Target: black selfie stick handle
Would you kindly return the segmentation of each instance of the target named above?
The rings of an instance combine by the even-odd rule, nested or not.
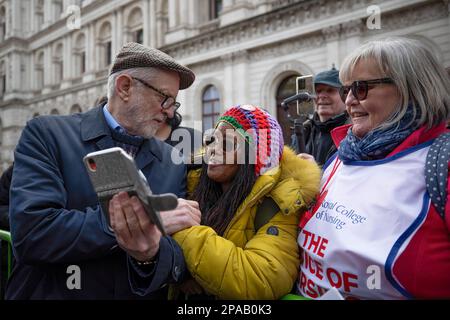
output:
[[[306,150],[305,145],[304,128],[302,120],[298,118],[294,120],[294,132],[296,136],[297,140],[297,153],[305,153]]]

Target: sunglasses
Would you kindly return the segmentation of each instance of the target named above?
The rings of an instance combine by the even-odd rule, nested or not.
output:
[[[204,146],[209,149],[215,148],[216,144],[221,144],[221,148],[224,154],[225,153],[230,152],[234,152],[239,150],[239,142],[234,139],[236,138],[232,137],[226,137],[225,139],[218,137],[214,135],[205,135],[203,141]]]
[[[377,84],[394,84],[393,80],[389,78],[383,78],[379,79],[355,81],[349,86],[342,86],[339,91],[340,96],[344,104],[348,95],[351,90],[353,96],[359,101],[365,100],[367,97],[368,91],[372,88]]]

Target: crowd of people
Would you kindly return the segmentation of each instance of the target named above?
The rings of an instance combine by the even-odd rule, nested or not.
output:
[[[229,105],[217,120],[215,128],[198,143],[201,134],[183,126],[176,99],[178,92],[191,86],[195,79],[194,73],[163,52],[135,43],[124,44],[114,61],[108,79],[108,92],[101,104],[87,112],[66,116],[43,116],[30,120],[24,129],[14,154],[14,164],[1,178],[1,229],[11,229],[15,265],[6,288],[5,299],[279,299],[290,293],[315,300],[334,287],[346,299],[450,298],[450,205],[447,201],[449,145],[446,125],[450,114],[450,78],[431,51],[417,40],[400,37],[368,42],[347,56],[338,70],[334,68],[319,73],[314,77],[315,113],[304,125],[306,154],[297,154],[285,144],[279,122],[262,106],[243,104]],[[138,197],[120,191],[105,207],[100,204],[82,160],[87,153],[119,146],[134,158],[154,194],[173,193],[179,198],[176,209],[160,212],[166,236],[153,224]],[[76,265],[81,271],[80,283],[75,288],[67,285],[69,267]],[[173,161],[173,155],[183,153],[187,164]],[[182,141],[173,137],[176,130],[186,130]],[[199,165],[192,165],[189,160],[201,156]]]

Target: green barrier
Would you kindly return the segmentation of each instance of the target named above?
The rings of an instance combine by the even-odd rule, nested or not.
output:
[[[4,231],[5,230],[0,230],[0,241],[4,241],[8,242],[7,248],[8,256],[7,261],[8,263],[7,272],[8,279],[11,273],[12,263],[12,253],[11,242],[12,244],[10,232]]]
[[[293,294],[288,294],[284,296],[279,300],[313,300],[302,296],[301,296]]]

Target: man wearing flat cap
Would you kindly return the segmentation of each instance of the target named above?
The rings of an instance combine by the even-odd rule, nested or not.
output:
[[[113,147],[120,147],[133,157],[155,194],[174,193],[179,197],[178,207],[172,211],[160,212],[168,234],[200,223],[200,214],[197,203],[185,200],[186,170],[184,165],[174,163],[171,159],[172,147],[152,137],[158,127],[180,107],[176,99],[179,90],[188,88],[195,79],[193,72],[162,52],[136,43],[128,43],[120,51],[115,60],[108,79],[108,102],[87,112],[68,116],[42,116],[29,121],[23,131],[15,152],[15,162],[11,192],[11,206],[10,215],[15,263],[6,291],[6,299],[146,299],[165,298],[166,284],[181,281],[185,271],[183,255],[177,244],[168,236],[163,236],[149,220],[139,200],[124,193],[116,194],[106,209],[112,222],[110,227],[85,169],[82,159],[88,153]],[[138,281],[128,274],[139,273]]]
[[[321,166],[337,151],[330,134],[331,130],[348,122],[349,120],[345,105],[342,101],[339,94],[339,90],[342,85],[339,79],[339,71],[333,67],[331,70],[327,70],[319,73],[314,77],[314,84],[316,96],[315,103],[315,111],[312,119],[308,120],[304,123],[304,132],[306,153],[312,155],[317,163]],[[296,136],[292,135],[292,145],[294,149],[297,144]]]

